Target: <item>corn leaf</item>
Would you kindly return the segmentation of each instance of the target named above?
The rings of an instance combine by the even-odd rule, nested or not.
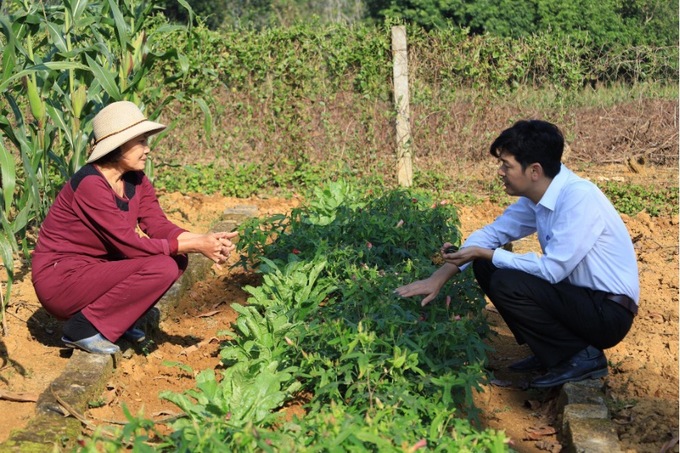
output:
[[[33,216],[33,200],[29,198],[26,204],[18,213],[14,219],[11,226],[12,230],[12,233],[16,234],[26,228],[30,220]],[[17,244],[17,250],[18,248],[18,242]]]
[[[209,107],[203,99],[198,98],[194,100],[200,107],[204,114],[204,129],[206,133],[206,139],[210,139],[212,131],[212,115]]]
[[[9,298],[9,295],[12,283],[14,279],[14,269],[13,254],[12,247],[6,236],[0,232],[0,256],[8,277],[7,285],[6,302]]]
[[[0,222],[2,225],[2,229],[0,232],[0,242],[4,241],[9,248],[10,256],[13,250],[18,250],[18,245],[14,236],[13,232],[13,228],[6,217],[5,217],[4,213],[0,212]]]
[[[110,72],[104,68],[88,55],[86,55],[87,62],[96,79],[102,87],[113,100],[122,100],[122,95],[118,86],[116,83],[114,73]]]
[[[88,67],[79,63],[69,62],[45,62],[30,67],[23,70],[2,81],[0,84],[0,92],[6,91],[9,86],[16,81],[21,79],[25,76],[33,74],[37,72],[48,70],[61,71],[71,69],[91,70]]]
[[[6,44],[2,53],[2,77],[0,80],[5,80],[9,78],[11,73],[13,72],[16,61],[15,46],[15,39],[11,27],[5,17],[0,17],[0,28],[6,39]]]
[[[29,156],[26,152],[22,152],[22,157],[26,179],[24,182],[24,187],[25,191],[28,195],[25,206],[23,206],[16,218],[15,223],[22,221],[25,223],[17,230],[15,224],[15,231],[17,231],[25,226],[28,222],[28,214],[34,205],[37,209],[41,204],[40,189],[41,185],[37,176],[35,169],[42,156],[42,150],[34,150],[36,151],[33,156]],[[36,213],[41,221],[44,213]]]
[[[65,4],[71,13],[72,18],[77,22],[85,10],[88,4],[88,0],[72,0],[74,1],[65,0]]]
[[[49,116],[54,123],[64,134],[69,144],[73,148],[74,146],[74,142],[70,124],[65,121],[63,110],[57,109],[52,105],[48,104],[47,108],[47,112]]]
[[[194,22],[195,13],[189,4],[186,0],[178,0],[178,4],[179,3],[187,10],[188,14],[188,22],[187,20],[188,25],[187,26],[190,31],[192,26]]]
[[[6,148],[0,139],[0,181],[2,185],[3,207],[5,215],[8,215],[12,204],[13,196],[16,186],[16,167],[13,156],[11,154]]]
[[[55,22],[47,22],[47,28],[49,32],[52,42],[59,51],[63,53],[68,53],[68,47],[63,35],[62,31]]]
[[[129,42],[129,38],[127,28],[128,28],[127,24],[123,15],[118,7],[117,2],[113,0],[109,0],[108,2],[114,17],[116,29],[119,40],[119,44],[122,50],[126,49]]]

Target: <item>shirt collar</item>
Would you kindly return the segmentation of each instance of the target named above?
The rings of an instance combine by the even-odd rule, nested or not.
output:
[[[562,164],[561,164],[559,173],[554,177],[538,204],[552,211],[554,211],[557,201],[559,195],[568,180],[570,171]]]

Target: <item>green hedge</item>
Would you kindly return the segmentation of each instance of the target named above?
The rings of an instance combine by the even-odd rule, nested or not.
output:
[[[378,99],[391,98],[392,57],[389,26],[324,24],[306,23],[289,27],[258,30],[227,29],[217,32],[198,28],[190,42],[182,42],[182,37],[170,36],[164,44],[170,48],[182,48],[187,57],[186,74],[177,88],[186,89],[188,85],[201,89],[208,89],[222,83],[231,90],[252,93],[268,99],[313,98],[350,90]],[[443,91],[464,88],[485,89],[502,93],[523,86],[539,88],[574,89],[601,84],[651,82],[676,84],[678,80],[678,48],[645,46],[600,48],[586,38],[543,33],[521,38],[505,38],[490,36],[469,36],[466,29],[451,28],[428,31],[416,26],[408,26],[410,80],[413,86],[429,90]],[[178,72],[165,66],[166,72]]]

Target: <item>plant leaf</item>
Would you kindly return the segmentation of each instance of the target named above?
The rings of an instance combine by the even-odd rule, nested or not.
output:
[[[104,68],[88,55],[86,55],[87,62],[96,79],[102,87],[113,100],[117,101],[123,99],[119,88],[115,80],[115,75]]]
[[[2,184],[3,206],[5,215],[8,216],[12,203],[14,193],[16,186],[16,166],[13,157],[6,148],[0,139],[0,180]]]

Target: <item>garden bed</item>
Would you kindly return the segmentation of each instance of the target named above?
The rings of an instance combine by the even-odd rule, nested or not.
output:
[[[632,330],[623,343],[607,352],[610,363],[610,376],[606,379],[613,420],[617,425],[623,448],[640,452],[661,450],[678,433],[678,297],[677,216],[651,217],[644,212],[632,217],[624,216],[638,253],[642,290],[641,310]],[[218,331],[228,328],[236,316],[231,304],[244,304],[248,296],[242,287],[257,284],[258,276],[236,269],[217,269],[211,278],[197,283],[174,311],[165,318],[147,349],[126,355],[100,399],[92,402],[88,416],[96,425],[124,421],[123,404],[134,414],[144,413],[146,417],[157,419],[171,417],[179,412],[176,406],[157,397],[164,389],[179,392],[195,386],[194,372],[220,367]],[[517,450],[530,452],[554,447],[557,438],[547,428],[554,424],[552,408],[553,393],[526,389],[527,376],[505,373],[504,366],[528,352],[513,342],[499,317],[487,307],[489,319],[498,335],[494,337],[489,367],[494,370],[495,379],[476,399],[483,412],[482,420],[490,427],[505,430]],[[2,339],[4,363],[0,373],[4,391],[14,394],[37,395],[60,373],[68,359],[68,352],[60,344],[60,324],[44,313],[35,298],[27,275],[15,287],[14,299],[8,310],[9,335]],[[260,216],[287,211],[298,204],[298,200],[262,199],[243,200],[214,197],[167,194],[162,197],[162,202],[174,220],[187,226],[206,229],[225,208],[244,203],[257,205]],[[33,414],[33,403],[9,401],[0,399],[1,419],[0,440],[5,440],[11,429],[20,428]],[[501,208],[488,202],[479,205],[459,208],[463,236],[501,213]],[[283,409],[289,416],[303,414],[303,398]],[[530,239],[516,244],[519,249],[536,247]],[[593,179],[608,177],[594,174]],[[172,361],[183,366],[171,366]]]

